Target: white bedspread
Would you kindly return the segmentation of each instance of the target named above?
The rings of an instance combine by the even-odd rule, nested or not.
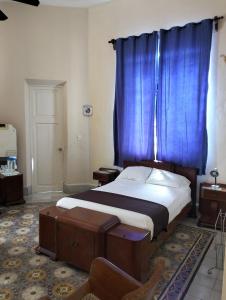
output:
[[[97,191],[101,191],[114,193],[154,202],[163,205],[168,209],[169,213],[169,222],[171,222],[191,200],[191,191],[189,187],[185,187],[175,188],[157,185],[143,183],[135,181],[124,179],[116,180],[106,185],[94,189]],[[69,209],[73,208],[77,206],[91,209],[115,215],[120,219],[121,223],[137,227],[148,230],[153,234],[153,224],[152,219],[148,216],[135,212],[113,207],[91,202],[72,198],[68,197],[64,197],[57,202],[57,206]]]

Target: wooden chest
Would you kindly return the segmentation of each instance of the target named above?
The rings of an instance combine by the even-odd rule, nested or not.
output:
[[[78,207],[71,209],[64,209],[53,206],[40,211],[40,245],[37,252],[48,255],[52,258],[67,262],[85,271],[89,271],[93,259],[100,256],[104,257],[138,280],[145,282],[149,276],[150,270],[149,260],[155,249],[155,245],[151,241],[150,232],[139,228],[122,224],[116,216],[88,209]]]
[[[87,209],[77,207],[67,211],[58,217],[57,226],[57,234],[56,238],[57,242],[57,259],[65,261],[83,270],[89,271],[93,259],[100,256],[105,257],[105,233],[111,228],[117,224],[119,224],[119,220],[116,216]]]
[[[138,280],[143,282],[147,280],[150,271],[149,266],[150,266],[149,261],[152,252],[151,247],[151,241],[150,232],[136,227],[121,224],[108,231],[106,245],[106,258],[113,263]]]
[[[57,207],[58,206],[51,206],[41,210],[39,214],[39,247],[36,248],[36,252],[45,254],[49,256],[53,259],[57,258],[56,257],[56,234],[57,218],[66,211],[65,209]]]

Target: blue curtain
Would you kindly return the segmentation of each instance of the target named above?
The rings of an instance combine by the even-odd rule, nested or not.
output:
[[[115,161],[116,165],[122,166],[124,160],[130,160],[153,159],[154,153],[153,147],[154,139],[154,120],[156,81],[156,61],[158,36],[155,32],[151,34],[144,34],[138,37],[130,37],[126,39],[117,39],[115,44],[116,56],[116,81],[115,96],[114,119],[114,139]]]
[[[157,112],[156,118],[157,120],[157,159],[171,161],[186,166],[194,167],[198,168],[200,174],[205,174],[207,154],[206,108],[208,85],[208,75],[210,56],[212,32],[212,20],[205,20],[196,24],[192,23],[182,27],[175,27],[169,30],[160,30],[160,37],[159,81],[158,87]]]

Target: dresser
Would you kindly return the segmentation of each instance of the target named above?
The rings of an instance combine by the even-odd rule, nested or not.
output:
[[[199,207],[200,217],[198,223],[199,226],[202,226],[214,228],[215,222],[217,217],[220,210],[221,208],[222,212],[226,212],[226,184],[220,184],[220,189],[212,189],[210,183],[205,183],[205,182],[200,184],[200,192]]]
[[[9,176],[0,175],[0,205],[3,205],[7,206],[17,204],[21,204],[25,202],[23,198],[23,175],[21,174],[17,174],[19,175]]]

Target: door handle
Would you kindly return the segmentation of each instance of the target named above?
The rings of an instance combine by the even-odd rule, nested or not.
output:
[[[63,150],[63,148],[58,148],[58,151],[62,152]]]

